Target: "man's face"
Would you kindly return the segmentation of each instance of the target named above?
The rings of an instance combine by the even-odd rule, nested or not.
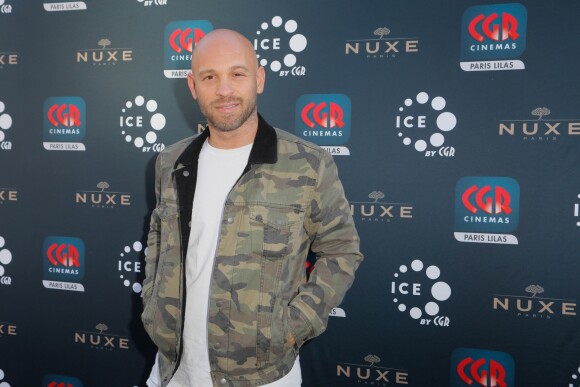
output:
[[[217,39],[206,45],[194,55],[192,66],[192,72],[189,77],[188,82],[193,96],[198,102],[201,112],[206,118],[211,128],[224,132],[233,131],[240,127],[256,112],[257,96],[263,91],[264,77],[264,68],[258,68],[252,48],[233,40]]]

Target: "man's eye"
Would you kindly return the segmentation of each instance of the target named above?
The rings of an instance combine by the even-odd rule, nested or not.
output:
[[[202,80],[210,80],[214,79],[214,76],[210,75],[203,77]]]

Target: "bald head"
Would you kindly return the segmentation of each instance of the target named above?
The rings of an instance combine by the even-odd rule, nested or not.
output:
[[[192,53],[192,72],[199,71],[200,60],[205,56],[215,56],[224,53],[231,53],[235,54],[245,61],[251,71],[255,71],[258,67],[258,63],[256,53],[252,44],[248,39],[241,34],[235,31],[227,29],[216,29],[205,35],[198,43],[195,47]]]

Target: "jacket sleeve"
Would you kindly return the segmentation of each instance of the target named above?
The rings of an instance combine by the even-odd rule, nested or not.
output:
[[[156,206],[151,215],[150,222],[150,228],[148,233],[147,248],[147,254],[145,258],[145,277],[142,289],[143,305],[146,306],[152,295],[154,281],[157,270],[157,265],[159,257],[160,235],[160,220],[158,210],[160,201],[161,163],[162,154],[160,153],[157,157],[155,165],[155,184]]]
[[[336,166],[331,156],[323,150],[318,172],[318,177],[305,216],[305,227],[310,237],[312,250],[316,255],[316,262],[307,282],[299,287],[299,294],[289,303],[289,326],[298,348],[306,341],[322,333],[326,328],[330,311],[341,303],[347,291],[353,283],[355,272],[364,257],[359,250],[359,238],[352,217],[349,204],[346,199],[342,185],[339,179]]]

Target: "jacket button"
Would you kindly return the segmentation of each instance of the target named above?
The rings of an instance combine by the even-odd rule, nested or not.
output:
[[[256,218],[257,221],[261,222],[263,219],[262,215],[257,215]]]
[[[221,346],[219,342],[215,344],[214,347],[216,350],[219,350]]]
[[[223,304],[223,301],[222,300],[218,300],[217,302],[216,300],[216,306],[221,308]]]
[[[220,381],[221,384],[224,385],[228,382],[227,381],[225,378],[222,378]]]
[[[229,217],[227,220],[228,225],[229,224],[232,224],[234,220],[233,217]]]
[[[187,177],[188,175],[189,177],[189,171],[185,170],[183,173],[183,176]]]
[[[188,225],[191,229],[191,221],[189,221]]]

